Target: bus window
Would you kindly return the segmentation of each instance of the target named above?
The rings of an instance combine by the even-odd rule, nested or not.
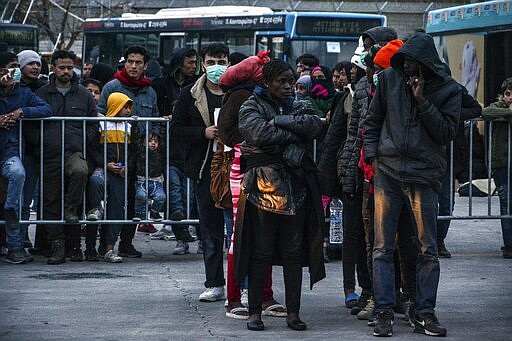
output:
[[[283,59],[284,55],[284,40],[285,40],[283,36],[268,36],[258,35],[256,38],[256,50],[257,48],[256,54],[258,51],[262,51],[270,50],[272,58]]]
[[[160,52],[159,56],[160,56],[165,65],[169,65],[171,57],[172,52],[175,48],[184,47],[185,33],[162,33],[160,36]]]
[[[235,52],[242,53],[249,56],[253,54],[253,49],[254,37],[252,32],[234,32],[228,34],[226,41],[230,50],[230,53]]]
[[[341,41],[338,46],[337,44],[335,49],[332,49],[333,43],[328,41],[308,40],[292,40],[290,43],[290,48],[289,55],[290,61],[294,62],[299,56],[306,53],[310,53],[318,57],[321,65],[323,65],[329,68],[333,68],[335,64],[341,61],[349,61],[351,58],[357,45],[357,41]]]

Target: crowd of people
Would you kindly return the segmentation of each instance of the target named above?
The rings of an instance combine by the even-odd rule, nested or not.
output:
[[[226,317],[247,320],[248,330],[264,330],[263,316],[285,317],[287,326],[295,331],[308,329],[300,314],[303,265],[309,267],[311,288],[326,276],[328,236],[325,219],[331,199],[341,198],[343,205],[343,285],[345,304],[352,314],[374,327],[374,336],[392,336],[394,313],[402,313],[417,333],[446,337],[447,331],[436,318],[435,310],[440,271],[439,257],[452,257],[445,244],[449,222],[437,221],[437,216],[453,211],[453,179],[446,164],[453,156],[446,147],[463,131],[463,121],[481,116],[487,120],[512,118],[512,78],[505,79],[497,102],[484,109],[450,75],[449,67],[439,58],[432,37],[419,31],[403,42],[392,27],[375,27],[363,32],[351,60],[323,66],[313,53],[298,57],[295,68],[286,62],[270,58],[268,50],[251,57],[231,52],[225,44],[213,43],[198,51],[188,47],[174,49],[166,76],[143,46],[129,45],[116,68],[100,63],[84,63],[82,79],[72,71],[77,58],[73,52],[58,50],[51,55],[51,73],[47,83],[40,76],[43,63],[36,51],[0,52],[0,124],[1,216],[6,222],[0,244],[6,242],[5,262],[19,265],[33,260],[32,254],[47,255],[47,265],[86,260],[119,263],[125,258],[143,256],[132,244],[136,231],[150,233],[153,239],[176,237],[175,255],[189,254],[189,243],[195,240],[183,220],[197,214],[199,247],[204,259],[205,289],[198,299],[207,303],[225,299]],[[491,164],[503,215],[509,215],[508,121],[497,121],[492,133],[493,152]],[[272,265],[283,265],[285,304],[278,303],[272,292]],[[512,220],[502,218],[503,258],[512,258]],[[29,220],[31,203],[37,207],[37,219],[50,222],[37,225],[34,246],[28,238],[27,226],[19,220]],[[75,117],[63,123],[57,120],[22,120],[29,117]],[[228,242],[227,273],[223,269],[226,238]],[[171,221],[157,231],[152,222]],[[140,118],[166,118],[168,122],[148,121]],[[85,255],[80,243],[85,232]]]

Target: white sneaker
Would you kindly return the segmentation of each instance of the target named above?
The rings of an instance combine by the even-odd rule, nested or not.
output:
[[[224,286],[219,286],[221,287],[210,287],[206,289],[203,293],[199,295],[199,301],[204,302],[214,302],[216,301],[225,299]]]
[[[248,298],[248,289],[242,289],[241,298],[241,303],[246,307],[250,306],[249,305]]]
[[[104,260],[105,262],[114,263],[121,263],[123,262],[123,258],[114,253],[114,251],[113,250],[109,250],[104,256]]]

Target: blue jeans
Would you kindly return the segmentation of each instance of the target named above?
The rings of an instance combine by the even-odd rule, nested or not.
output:
[[[141,213],[144,216],[146,212],[146,203],[148,199],[152,199],[153,201],[150,209],[153,211],[160,212],[162,211],[164,206],[166,197],[163,186],[163,181],[147,179],[148,187],[146,191],[146,180],[138,178],[136,183],[135,192],[135,212]]]
[[[187,180],[182,171],[178,167],[170,165],[169,167],[167,183],[168,183],[168,189],[169,197],[168,199],[170,207],[170,212],[179,211],[185,216],[186,190],[186,186]]]
[[[374,229],[375,235],[373,254],[373,286],[376,303],[376,312],[387,311],[391,312],[395,303],[395,287],[394,264],[393,260],[396,240],[396,234],[402,209],[404,205],[413,218],[413,224],[419,247],[418,256],[416,262],[416,303],[415,308],[417,313],[434,313],[440,272],[437,248],[437,237],[436,228],[438,205],[438,196],[434,189],[426,185],[400,182],[378,171],[374,178],[375,190],[374,196],[375,202]]]
[[[23,160],[23,164],[25,169],[26,174],[23,192],[23,199],[21,213],[21,220],[30,220],[30,205],[34,199],[34,206],[38,206],[37,204],[38,196],[35,195],[35,191],[38,190],[38,186],[39,174],[37,158],[34,156],[25,156]],[[21,224],[20,231],[20,237],[24,240],[29,224],[25,223],[26,224]]]
[[[509,175],[507,171],[507,167],[500,168],[493,169],[493,176],[498,194],[500,203],[500,215],[512,215],[512,208],[509,209],[508,197],[510,190],[507,183],[508,181]],[[502,234],[504,246],[508,247],[512,247],[512,219],[508,218],[501,219]]]
[[[87,186],[87,211],[95,208],[103,211],[101,202],[104,198],[105,181],[104,180],[104,168],[96,168],[93,172],[89,178]]]
[[[8,179],[7,197],[4,205],[4,209],[15,210],[17,213],[18,218],[19,216],[19,202],[23,189],[25,178],[25,170],[19,156],[13,156],[1,163],[0,172],[2,176]],[[22,247],[22,241],[24,237],[20,236],[20,227],[18,223],[16,226],[6,226],[6,244],[8,249],[13,249]]]

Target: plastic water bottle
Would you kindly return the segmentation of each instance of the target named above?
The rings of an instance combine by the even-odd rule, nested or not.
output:
[[[332,198],[330,205],[330,235],[329,240],[331,244],[343,244],[343,220],[342,216],[343,210],[343,204],[341,200],[337,198]]]

